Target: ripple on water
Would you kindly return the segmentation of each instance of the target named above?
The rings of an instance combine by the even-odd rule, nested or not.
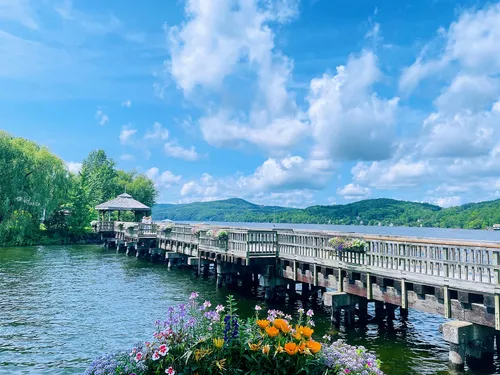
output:
[[[224,302],[229,292],[224,289],[216,290],[213,280],[198,280],[188,271],[168,271],[165,267],[107,251],[97,246],[53,246],[4,249],[0,250],[0,283],[2,290],[0,301],[0,374],[74,374],[82,371],[96,356],[106,352],[129,348],[137,341],[150,339],[155,320],[164,316],[168,307],[185,301],[192,291],[198,291],[202,297],[209,299],[215,304]],[[443,318],[412,311],[406,328],[397,322],[393,331],[382,330],[375,324],[338,333],[338,337],[345,339],[351,344],[362,345],[376,352],[383,361],[385,371],[390,375],[427,374],[447,374],[447,347],[437,332]],[[237,295],[241,315],[251,315],[256,303],[262,304],[262,290],[255,290],[253,295]],[[321,335],[330,328],[328,312],[316,309],[316,331]],[[267,306],[291,311],[302,305],[299,300],[289,304],[272,304]]]

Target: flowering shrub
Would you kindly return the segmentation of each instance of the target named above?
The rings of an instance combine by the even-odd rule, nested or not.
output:
[[[228,233],[226,230],[222,229],[211,229],[207,231],[207,236],[215,239],[222,240],[227,240],[228,238]]]
[[[198,302],[199,297],[197,293],[192,293],[188,303],[169,309],[165,321],[157,321],[153,341],[136,346],[128,353],[101,357],[95,360],[84,375],[148,375],[159,374],[196,375],[223,374],[231,375],[242,374],[289,374],[334,375],[342,374],[365,375],[380,375],[379,362],[362,348],[357,348],[338,342],[325,346],[313,338],[314,333],[313,310],[298,309],[297,319],[276,310],[269,310],[266,315],[259,306],[255,306],[255,315],[251,318],[244,320],[238,317],[236,304],[230,295],[225,306],[218,305],[213,309],[210,301]]]
[[[329,243],[338,251],[363,250],[367,247],[368,243],[362,239],[357,238],[341,237],[334,237],[329,240]]]

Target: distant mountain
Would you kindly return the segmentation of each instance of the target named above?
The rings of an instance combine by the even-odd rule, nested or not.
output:
[[[500,222],[500,200],[476,203],[471,203],[456,207],[448,208],[442,208],[433,204],[402,201],[384,198],[365,200],[343,205],[313,206],[304,209],[257,205],[239,198],[232,199],[184,204],[158,204],[153,207],[153,220],[169,219],[175,221],[215,221],[238,222],[268,222],[295,223],[384,225],[405,226],[441,227],[454,228],[484,229]]]

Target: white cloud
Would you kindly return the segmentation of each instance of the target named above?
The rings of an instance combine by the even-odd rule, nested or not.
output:
[[[172,172],[167,170],[160,173],[159,167],[155,167],[148,169],[144,174],[155,182],[155,186],[162,189],[169,189],[172,185],[176,185],[181,182],[182,176],[173,174]]]
[[[71,162],[66,162],[66,166],[69,171],[73,173],[78,173],[80,172],[82,167],[82,163],[81,163],[70,161]]]
[[[500,48],[500,4],[494,4],[479,10],[473,8],[462,13],[457,21],[452,23],[446,31],[440,30],[439,38],[445,38],[445,46],[441,55],[424,62],[424,56],[427,52],[427,48],[424,49],[413,65],[405,69],[400,80],[400,89],[407,91],[411,91],[424,79],[448,67],[453,63],[457,63],[462,71],[468,74],[494,75],[500,73],[500,56],[497,52]]]
[[[396,112],[398,104],[398,98],[388,99],[381,98],[371,91],[371,86],[380,78],[380,72],[377,66],[375,54],[364,50],[360,56],[351,56],[346,65],[337,67],[337,74],[333,76],[328,74],[312,80],[308,97],[309,105],[308,115],[311,121],[313,135],[316,141],[314,155],[321,158],[330,158],[349,160],[375,160],[386,159],[391,155],[392,147],[395,137]]]
[[[133,161],[137,159],[132,155],[130,154],[122,154],[121,156],[120,154],[120,159],[124,161]]]
[[[318,160],[316,161],[307,160],[299,156],[292,156],[281,159],[268,158],[263,164],[258,167],[252,175],[239,177],[237,184],[241,191],[264,192],[279,188],[288,190],[306,188],[319,188],[324,187],[331,175],[332,167],[331,162]]]
[[[130,108],[132,104],[131,100],[124,100],[126,101],[122,102],[122,106],[125,107]]]
[[[123,125],[122,129],[120,132],[119,138],[121,145],[125,145],[133,143],[133,136],[137,133],[137,129],[133,129],[130,125]]]
[[[35,19],[36,18],[33,9],[31,5],[30,0],[0,0],[0,19],[17,22],[26,27],[32,29],[38,29],[38,25]]]
[[[96,120],[98,121],[99,125],[103,126],[104,125],[109,121],[109,117],[104,113],[102,109],[97,109],[95,116]]]
[[[371,191],[369,188],[358,185],[351,183],[346,185],[342,188],[338,188],[336,192],[345,199],[348,200],[359,200],[367,198],[370,195]]]
[[[353,175],[353,180],[359,183],[367,184],[380,189],[391,189],[401,187],[415,186],[422,182],[422,179],[428,177],[436,171],[425,161],[413,161],[406,158],[398,160],[392,160],[368,163],[360,162],[353,167],[351,171]]]
[[[171,59],[167,63],[167,71],[187,97],[197,88],[207,89],[211,92],[221,91],[225,78],[232,74],[243,72],[256,82],[254,86],[255,92],[248,114],[241,115],[240,111],[230,108],[218,108],[200,119],[200,126],[205,140],[211,144],[217,146],[232,144],[239,140],[253,143],[277,153],[283,148],[288,148],[300,140],[307,130],[307,125],[296,104],[294,96],[288,92],[287,87],[293,65],[292,61],[275,49],[273,32],[267,24],[271,22],[284,22],[290,20],[297,14],[298,2],[287,0],[260,2],[253,0],[239,0],[234,3],[220,0],[189,0],[186,5],[187,23],[167,29],[170,46]]]
[[[199,155],[196,151],[194,146],[188,147],[190,148],[185,148],[179,145],[175,142],[166,142],[164,148],[164,152],[165,150],[166,155],[176,158],[182,159],[188,161],[195,161],[199,159]]]
[[[473,157],[488,154],[495,145],[498,139],[498,124],[500,120],[500,114],[494,110],[478,112],[475,113],[468,110],[452,113],[432,113],[424,122],[423,134],[419,142],[424,155],[435,157]]]
[[[163,128],[161,123],[157,122],[155,122],[153,126],[153,130],[148,130],[145,135],[143,139],[160,140],[164,140],[168,139],[169,135],[169,133],[168,129]]]
[[[258,122],[256,117],[254,121],[255,127],[247,123],[242,123],[235,119],[230,118],[229,112],[222,111],[213,116],[204,117],[199,120],[200,128],[204,138],[207,142],[215,146],[235,146],[235,140],[243,140],[268,149],[282,150],[290,147],[297,143],[304,135],[308,128],[305,123],[296,118],[279,118],[270,123],[262,122],[265,126],[257,126]]]
[[[431,202],[441,207],[451,207],[458,206],[461,204],[462,200],[460,196],[449,196],[445,197],[442,197],[434,198]]]

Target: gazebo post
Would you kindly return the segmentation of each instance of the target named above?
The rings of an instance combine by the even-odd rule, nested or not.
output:
[[[120,215],[121,211],[118,211],[118,215],[117,213],[118,217],[118,221],[120,221]]]

